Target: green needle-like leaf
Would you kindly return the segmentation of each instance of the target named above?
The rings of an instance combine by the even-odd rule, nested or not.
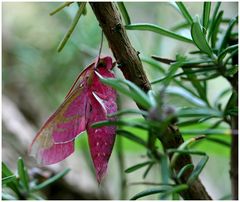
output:
[[[152,107],[147,95],[144,91],[140,89],[137,85],[130,81],[126,80],[120,80],[120,82],[121,82],[128,86],[132,92],[135,96],[135,101],[139,102],[139,104],[140,104],[148,110],[148,109]]]
[[[230,35],[233,28],[235,24],[238,20],[238,17],[233,18],[231,21],[230,21],[228,26],[221,40],[219,48],[219,51],[222,51],[225,47],[226,49],[228,42],[227,44],[229,37],[230,39]]]
[[[55,14],[63,9],[68,6],[72,4],[74,2],[66,2],[60,5],[60,6],[50,13],[51,16]]]
[[[134,172],[134,171],[139,169],[147,165],[154,163],[154,161],[149,161],[141,163],[140,163],[130,167],[124,171],[127,173],[129,173]]]
[[[224,114],[220,111],[215,110],[217,109],[206,108],[202,108],[204,107],[198,108],[189,107],[187,108],[183,108],[178,111],[177,114],[180,117],[207,117],[205,116],[220,117],[220,119],[223,115]]]
[[[70,170],[71,169],[65,169],[65,170],[48,179],[40,184],[36,185],[33,189],[34,191],[43,189],[44,188],[58,180],[67,174]]]
[[[184,72],[179,73],[174,75],[175,78],[180,76],[189,75],[187,76],[192,75],[197,76],[199,72],[200,76],[201,75],[205,73],[207,73],[212,72],[210,71],[216,72],[216,71],[218,68],[218,66],[214,65],[210,65],[208,66],[202,66],[202,68],[195,69],[195,70],[188,68],[187,69],[185,68]]]
[[[226,114],[229,109],[233,109],[237,104],[238,95],[236,91],[233,91],[232,94],[227,103],[224,111],[225,113]]]
[[[151,31],[162,35],[165,36],[178,40],[183,41],[189,43],[193,43],[191,39],[188,38],[181,35],[180,35],[168,30],[161,27],[153,24],[143,23],[136,23],[138,24],[134,24],[126,25],[125,28],[129,30],[136,30]]]
[[[82,2],[77,12],[77,13],[74,18],[73,21],[70,26],[69,29],[60,43],[57,49],[59,53],[62,49],[63,49],[66,43],[70,37],[76,26],[81,16],[84,11],[85,5],[86,7],[86,2]]]
[[[125,110],[120,110],[115,113],[108,114],[107,116],[110,117],[120,116],[128,114],[136,114],[140,115],[147,116],[148,114],[146,111],[134,109],[123,109]]]
[[[126,126],[133,127],[145,130],[149,130],[149,125],[145,122],[147,121],[142,122],[144,121],[139,122],[141,121],[136,122],[134,121],[128,122],[130,121],[117,120],[119,121],[112,121],[106,120],[108,121],[100,121],[95,123],[90,126],[93,128],[98,128],[104,126],[113,126],[111,125],[120,126]]]
[[[209,45],[208,44],[204,34],[201,28],[201,27],[198,17],[192,25],[191,28],[191,34],[194,42],[199,49],[203,52],[207,54],[211,57],[213,56],[213,53]]]
[[[230,135],[231,133],[230,129],[210,129],[206,130],[181,130],[182,134],[185,135],[198,135],[202,134],[207,135]]]
[[[205,157],[204,155],[193,171],[190,176],[187,182],[187,184],[191,184],[194,180],[196,180],[205,166],[209,158],[207,155]]]
[[[140,56],[141,61],[145,63],[150,65],[158,71],[162,73],[165,73],[165,69],[158,63],[160,62],[157,62],[154,60],[150,58],[142,56]]]
[[[238,44],[236,44],[231,46],[230,46],[225,49],[220,53],[218,57],[218,61],[222,61],[226,55],[227,53],[231,53],[236,50],[238,50]]]
[[[182,22],[184,23],[180,23],[174,26],[169,30],[173,31],[177,31],[182,29],[187,28],[190,26],[188,22]]]
[[[193,23],[193,20],[190,14],[183,3],[181,2],[176,2],[176,3],[180,10],[183,15],[187,21],[190,25]]]
[[[200,84],[201,81],[205,81],[213,79],[219,76],[220,76],[219,72],[215,73],[210,74],[212,75],[201,77],[203,78],[197,78],[197,80]],[[203,88],[202,90],[204,90],[201,94],[201,95],[200,97],[208,103],[208,106],[210,106],[209,102],[208,101],[206,95],[207,97],[206,93],[205,95],[203,94],[205,90]],[[192,82],[193,83],[192,79],[184,77],[181,77],[182,80],[188,80]],[[198,91],[199,93],[199,88]],[[200,93],[198,94],[200,95]]]
[[[204,2],[203,17],[203,24],[204,29],[203,31],[205,35],[207,30],[208,29],[209,21],[209,20],[211,8],[211,2]]]
[[[154,81],[151,82],[151,84],[153,84],[157,83],[162,82],[162,83],[164,86],[168,86],[174,77],[175,72],[183,65],[185,60],[184,59],[180,59],[180,60],[173,63],[171,65],[166,76],[164,78],[158,79]]]
[[[226,95],[231,93],[231,87],[230,89],[229,87],[221,91],[217,97],[216,98],[214,102],[214,105],[217,106],[218,106],[220,100],[226,96]]]
[[[234,56],[238,54],[238,49],[236,49],[232,51],[228,57],[226,57],[226,59],[224,63],[224,67],[225,66],[227,65],[229,60],[233,58]],[[232,75],[238,72],[238,65],[234,65],[236,66],[233,66],[233,70],[231,67],[231,69],[227,70],[227,75],[226,73],[227,76],[230,72],[230,75],[232,74]],[[228,72],[230,70],[232,71]]]
[[[166,184],[169,183],[170,178],[169,167],[168,161],[168,157],[167,155],[163,155],[160,160],[161,174],[162,178],[162,182]]]
[[[6,177],[14,175],[13,174],[13,172],[8,168],[6,164],[2,162],[2,177]]]
[[[143,175],[143,179],[145,179],[147,176],[152,167],[153,167],[154,163],[150,164],[149,164]]]
[[[182,127],[192,125],[194,125],[199,122],[200,118],[195,118],[197,119],[193,119],[185,121],[181,121],[177,123],[177,126]]]
[[[192,164],[188,164],[183,167],[181,169],[178,173],[177,175],[177,179],[179,179],[180,180],[184,173],[188,170],[192,170],[194,167],[194,165]]]
[[[137,85],[127,80],[119,79],[115,79],[109,78],[107,79],[102,77],[100,74],[96,73],[99,77],[101,81],[102,82],[107,85],[108,85],[127,96],[131,98],[137,103],[147,110],[150,108],[151,108],[151,103],[148,98],[147,94],[142,91]],[[121,85],[123,84],[129,87],[130,90],[128,90],[125,86]]]
[[[23,185],[26,190],[29,190],[29,178],[26,167],[25,167],[23,159],[20,157],[19,156],[18,163],[18,173],[20,180],[21,181]]]
[[[165,192],[170,188],[167,186],[163,186],[162,188],[158,188],[148,189],[137,194],[133,196],[130,200],[136,200],[136,199],[144,197],[150,195],[161,193]]]
[[[201,155],[202,156],[207,154],[204,152],[192,150],[186,149],[168,149],[167,152],[168,154],[172,153],[187,154],[197,155]]]
[[[2,178],[2,183],[3,185],[8,183],[11,182],[16,181],[16,176],[14,175],[13,175],[6,177]]]
[[[87,13],[87,6],[85,6],[82,13],[84,15],[88,14]],[[77,2],[79,9],[81,6],[81,2]]]
[[[117,129],[117,134],[129,139],[130,140],[133,142],[134,142],[141,145],[145,147],[147,147],[147,145],[146,141],[145,141],[139,137],[128,131],[119,129],[118,131]]]
[[[103,82],[105,84],[110,86],[123,94],[129,97],[133,98],[133,96],[129,90],[124,86],[120,84],[120,79],[109,79],[109,78],[107,79],[102,77],[100,74],[96,73],[98,76],[99,74],[99,77],[102,83]]]
[[[168,94],[175,95],[179,96],[180,99],[183,99],[196,106],[205,107],[206,107],[205,101],[204,103],[201,99],[200,99],[194,95],[192,94],[188,91],[180,87],[176,86],[168,86],[168,88],[166,88],[166,93]]]
[[[221,4],[221,2],[216,2],[216,4],[213,14],[212,18],[215,19],[215,17],[216,17]]]
[[[126,8],[124,4],[124,2],[117,2],[117,4],[119,8],[124,20],[126,25],[132,24],[131,23],[131,21]]]
[[[216,16],[217,18],[219,7],[220,9],[221,2],[217,2],[213,13],[212,18],[210,22],[209,30],[208,35],[208,39],[209,41],[211,37],[214,30],[214,27],[213,27],[215,20],[216,22]]]
[[[216,143],[227,147],[230,148],[231,146],[232,145],[228,142],[221,139],[207,136],[206,139],[208,140]]]
[[[165,77],[163,82],[164,86],[168,86],[170,83],[173,77],[173,76],[178,69],[183,65],[185,60],[183,58],[178,61],[172,64],[170,67],[166,77]]]
[[[178,148],[173,155],[171,159],[171,162],[170,162],[172,169],[175,165],[177,160],[181,153],[185,151],[188,152],[188,150],[186,150],[189,145],[196,141],[198,141],[204,138],[206,136],[201,135],[203,136],[199,136],[197,137],[191,138],[180,145]],[[181,152],[176,152],[177,151],[183,151]],[[170,152],[172,149],[170,150],[169,148]]]
[[[180,192],[188,189],[189,187],[189,186],[185,184],[181,184],[181,185],[174,186],[174,187],[165,192],[162,196],[162,198],[164,198],[169,195],[172,194],[180,193]]]
[[[18,173],[20,180],[23,184],[23,186],[28,190],[29,188],[29,184],[28,186],[29,180],[29,179],[26,167],[25,167],[23,159],[20,157],[19,156],[18,163]]]
[[[182,185],[173,186],[175,187],[167,186],[162,186],[161,188],[151,189],[146,190],[139,193],[132,197],[131,200],[135,200],[139,198],[145,197],[146,196],[155,194],[160,193],[164,193],[163,196],[164,197],[165,197],[170,194],[174,193],[178,193],[184,190],[188,189],[188,185],[184,184],[180,184]]]
[[[12,171],[8,168],[6,164],[2,162],[2,177],[5,177],[3,178],[7,177],[12,176],[14,175]],[[18,189],[18,183],[16,181],[12,181],[8,183],[8,187],[12,189],[15,193],[19,194],[20,193]]]
[[[222,11],[220,11],[217,16],[215,20],[212,23],[212,30],[209,31],[209,37],[210,35],[209,39],[211,36],[211,44],[212,48],[216,48],[215,47],[217,40],[217,36],[219,32],[220,26],[221,21],[222,23],[222,17],[224,12]]]

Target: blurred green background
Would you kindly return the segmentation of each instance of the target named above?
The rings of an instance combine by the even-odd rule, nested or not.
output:
[[[61,52],[57,53],[57,47],[69,26],[78,8],[75,3],[52,17],[48,14],[60,4],[47,2],[35,3],[18,3],[4,2],[3,6],[2,35],[2,54],[3,58],[2,65],[2,73],[3,95],[14,103],[22,115],[33,128],[35,132],[46,119],[61,103],[78,74],[95,59],[98,53],[101,37],[101,30],[91,8],[87,5],[87,15],[81,18],[69,41]],[[196,146],[209,153],[210,157],[207,167],[200,177],[212,196],[216,199],[230,193],[230,182],[228,174],[229,168],[229,148],[206,141]],[[129,38],[135,49],[140,52],[140,56],[148,58],[153,55],[174,59],[177,53],[183,55],[192,50],[191,45],[148,32],[138,31],[128,31]],[[158,2],[154,3],[138,2],[125,3],[130,16],[132,23],[145,22],[156,24],[169,29],[184,21],[170,3]],[[125,166],[126,168],[138,162],[143,162],[146,154],[144,148],[122,138]],[[117,164],[119,159],[115,150],[109,164],[108,184],[113,183],[109,193],[113,199],[118,199],[120,192],[118,188],[119,184],[119,176],[116,177],[116,182],[112,182],[119,173]],[[213,101],[222,90],[228,88],[228,84],[222,77],[209,81],[209,100]],[[3,161],[15,161],[19,156],[6,154],[8,150],[4,147],[6,138],[11,132],[3,119]],[[237,15],[238,4],[224,2],[221,6],[227,19]],[[81,135],[77,140],[77,151],[82,152],[87,155],[88,149],[86,135]],[[161,77],[161,73],[147,64],[143,63],[150,81]],[[179,97],[169,96],[166,100],[177,108],[190,105]],[[202,2],[193,3],[187,2],[186,4],[191,13],[202,15]],[[141,181],[142,170],[127,175],[127,183]],[[144,189],[144,185],[139,186],[129,186],[126,192],[127,198]],[[136,107],[134,103],[121,95],[122,108],[131,108]],[[104,39],[102,54],[112,55],[105,38]],[[157,180],[155,176],[160,171],[156,166],[153,173],[147,177],[146,181]],[[14,121],[15,116],[8,111],[5,113],[10,113],[8,121]],[[181,34],[187,36],[191,34],[186,30],[182,30]],[[143,131],[136,131],[139,136],[146,137]],[[122,77],[121,71],[115,68],[118,77]],[[199,129],[208,127],[204,125],[198,125]],[[228,96],[221,101],[224,105]],[[3,111],[7,109],[3,103]],[[88,161],[83,158],[78,161]],[[152,87],[157,90],[157,85]],[[148,199],[154,199],[153,195]]]

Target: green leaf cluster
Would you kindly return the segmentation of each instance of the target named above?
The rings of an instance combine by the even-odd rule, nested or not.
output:
[[[5,200],[20,200],[18,199],[25,200],[43,200],[43,199],[39,191],[45,188],[56,181],[60,179],[64,176],[70,171],[69,169],[65,169],[65,170],[51,177],[44,181],[39,183],[31,176],[29,176],[29,173],[26,166],[25,165],[23,160],[20,156],[17,162],[17,172],[15,175],[6,164],[2,162],[2,199]]]

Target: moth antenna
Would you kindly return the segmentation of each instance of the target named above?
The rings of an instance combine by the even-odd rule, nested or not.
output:
[[[94,69],[96,69],[100,59],[101,51],[102,53],[103,39],[103,30],[101,36],[101,41],[99,49],[99,53],[97,59],[95,63]]]

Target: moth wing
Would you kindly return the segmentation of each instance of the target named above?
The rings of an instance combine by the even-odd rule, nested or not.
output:
[[[70,96],[75,89],[82,85],[83,81],[85,80],[86,76],[88,73],[89,72],[93,70],[94,66],[95,63],[91,63],[88,67],[83,70],[77,77],[75,81],[71,87],[65,98],[66,99]]]
[[[98,128],[92,128],[91,125],[96,122],[108,120],[107,114],[113,113],[117,111],[116,98],[116,91],[112,89],[112,88],[101,83],[97,75],[95,74],[93,79],[92,88],[89,94],[89,100],[90,112],[86,114],[88,122],[87,127],[88,139],[90,147],[91,156],[93,161],[98,182],[100,183],[102,179],[106,172],[109,159],[112,152],[113,146],[115,141],[116,131],[116,126],[106,126]],[[97,70],[105,77],[114,77],[114,74],[110,72],[107,68],[101,68],[101,67]]]
[[[106,172],[109,159],[112,152],[113,144],[114,146],[116,127],[114,126],[106,126],[98,128],[93,128],[90,126],[94,123],[101,121],[107,120],[107,112],[105,107],[102,102],[102,101],[99,102],[100,98],[99,97],[96,99],[97,95],[95,95],[90,98],[91,102],[92,109],[87,126],[88,140],[89,142],[91,155],[95,169],[96,174],[98,182],[100,182]]]
[[[37,134],[32,143],[30,147],[30,154],[36,157],[37,161],[42,164],[51,164],[56,163],[64,159],[71,154],[74,150],[74,138],[79,134],[85,130],[86,126],[86,121],[85,112],[87,105],[87,98],[85,94],[86,90],[85,88],[79,86],[78,88],[75,88],[73,92],[68,96],[61,105],[51,117],[45,123]]]

